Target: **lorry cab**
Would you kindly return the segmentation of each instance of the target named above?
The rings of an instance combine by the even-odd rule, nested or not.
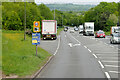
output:
[[[83,35],[90,35],[94,36],[94,22],[85,22],[83,30]]]

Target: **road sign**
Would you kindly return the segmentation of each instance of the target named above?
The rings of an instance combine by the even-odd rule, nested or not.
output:
[[[32,33],[32,45],[39,45],[40,43],[40,33]]]
[[[40,21],[34,21],[33,24],[33,32],[40,32]]]

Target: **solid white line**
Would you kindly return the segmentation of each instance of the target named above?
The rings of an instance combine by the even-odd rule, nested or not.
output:
[[[60,46],[60,35],[59,38],[58,46],[54,54],[52,55],[56,55],[56,53],[57,53]]]
[[[104,65],[107,67],[118,67],[116,68],[120,67],[120,66],[116,65]]]
[[[106,73],[105,71],[105,74],[108,79],[109,80],[111,80],[110,76],[107,71]]]
[[[118,63],[120,61],[103,61],[102,59],[102,62],[107,62]]]
[[[104,68],[103,63],[102,65],[101,61],[98,61],[102,68]]]
[[[116,71],[108,71],[111,73],[118,73],[116,74],[120,73],[120,72]]]
[[[89,52],[93,52],[89,49],[88,50]]]
[[[86,46],[83,47],[88,48]]]
[[[96,58],[99,58],[94,54],[92,55]]]

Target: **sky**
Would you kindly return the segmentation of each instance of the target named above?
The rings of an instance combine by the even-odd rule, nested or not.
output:
[[[58,3],[62,4],[60,3],[67,3],[80,4],[95,4],[93,5],[98,4],[103,1],[106,2],[119,2],[120,0],[35,0],[35,3],[39,4],[42,3],[47,4]]]

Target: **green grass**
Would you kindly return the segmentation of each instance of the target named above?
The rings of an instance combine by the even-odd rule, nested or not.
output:
[[[105,35],[110,35],[110,32],[105,32]]]
[[[62,30],[63,32],[63,29],[65,28],[61,27],[59,29],[58,27],[57,34],[58,36]]]
[[[0,29],[0,70],[2,70],[2,31]]]
[[[52,56],[46,51],[39,47],[38,48],[38,56],[34,55],[36,54],[36,46],[34,45],[32,45],[32,38],[28,36],[26,36],[26,41],[23,40],[24,36],[24,35],[23,31],[3,31],[2,36],[2,70],[4,74],[9,76],[11,73],[12,75],[25,76],[32,75],[34,73],[47,61],[48,57]]]

